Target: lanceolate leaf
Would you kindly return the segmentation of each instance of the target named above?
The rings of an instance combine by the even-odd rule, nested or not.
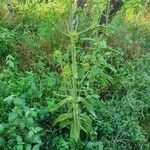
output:
[[[79,140],[80,132],[81,128],[80,121],[75,123],[75,121],[73,121],[71,126],[70,137],[74,139],[76,142]]]
[[[92,107],[89,102],[84,99],[81,97],[80,98],[79,96],[78,101],[81,101],[89,112],[92,113],[90,114],[94,116],[92,117],[96,117],[96,115]]]
[[[81,122],[82,126],[82,129],[88,134],[92,133],[93,129],[92,126],[92,122],[91,118],[87,115],[83,113],[81,114],[80,115]]]
[[[60,128],[62,129],[67,127],[71,125],[72,121],[72,119],[67,119],[69,120],[62,121],[60,124]]]
[[[77,110],[76,112],[73,112],[74,116],[73,121],[71,127],[70,137],[72,138],[77,142],[79,139],[81,127],[81,124],[79,115],[77,114]]]
[[[70,113],[63,113],[65,114],[61,114],[54,122],[54,124],[56,124],[60,122],[61,124],[61,122],[72,118],[72,114]]]
[[[80,119],[84,121],[85,122],[92,123],[92,120],[91,119],[87,114],[83,113],[81,114],[80,115]]]
[[[71,102],[72,98],[71,96],[63,100],[57,104],[56,105],[55,107],[50,109],[50,112],[56,111],[58,109],[62,106],[69,102]]]

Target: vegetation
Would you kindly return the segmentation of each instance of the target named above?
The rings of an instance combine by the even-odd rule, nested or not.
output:
[[[150,150],[150,39],[150,20],[149,1],[143,0],[105,0],[101,1],[95,0],[32,0],[28,1],[12,0],[0,0],[0,122],[0,149],[5,150],[100,150]]]

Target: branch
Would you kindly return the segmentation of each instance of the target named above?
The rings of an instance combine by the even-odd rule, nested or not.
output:
[[[107,25],[105,24],[110,23],[116,14],[122,7],[124,4],[123,0],[110,0],[110,7],[109,16],[107,16],[107,8],[105,9],[99,19],[99,25],[103,25],[101,24]]]

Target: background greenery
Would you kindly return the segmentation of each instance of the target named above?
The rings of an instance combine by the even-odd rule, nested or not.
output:
[[[144,2],[139,0],[127,0],[124,6],[118,14],[114,17],[112,22],[106,26],[97,28],[96,27],[100,12],[105,9],[106,1],[99,3],[95,0],[88,0],[85,10],[79,10],[79,20],[78,31],[81,32],[92,26],[93,28],[79,36],[76,44],[77,56],[77,65],[78,79],[77,83],[78,89],[78,95],[85,99],[85,104],[80,104],[80,110],[89,116],[84,118],[84,122],[83,126],[86,127],[88,122],[93,124],[86,129],[91,133],[86,134],[83,130],[80,134],[80,139],[76,142],[70,138],[70,127],[61,128],[60,124],[54,124],[56,118],[68,110],[68,106],[61,107],[55,111],[50,111],[57,107],[64,99],[70,95],[71,83],[71,65],[70,42],[68,38],[63,32],[67,33],[67,21],[69,14],[68,0],[42,1],[34,0],[26,2],[27,1],[12,0],[13,12],[12,17],[8,12],[6,1],[2,0],[0,2],[0,149],[5,150],[24,150],[37,150],[41,149],[46,150],[67,150],[72,149],[95,150],[146,150],[150,149],[150,54],[150,13]],[[102,31],[101,36],[97,36],[98,30]],[[66,119],[60,118],[63,122]]]

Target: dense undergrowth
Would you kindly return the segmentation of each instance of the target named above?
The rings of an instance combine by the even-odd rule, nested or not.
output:
[[[105,4],[97,3],[97,1],[89,1],[85,9],[78,10],[78,27],[77,31],[69,32],[69,25],[66,21],[70,17],[67,0],[58,0],[51,2],[37,2],[35,1],[26,3],[13,0],[13,13],[9,14],[6,4],[2,0],[0,6],[0,122],[0,149],[5,150],[13,149],[22,150],[36,150],[40,149],[47,150],[67,150],[72,149],[95,150],[146,150],[150,149],[150,52],[150,23],[149,12],[143,5],[134,2],[128,3],[120,13],[116,15],[112,22],[106,26],[97,27],[97,22],[99,15],[99,9],[104,8]],[[76,82],[75,88],[71,85]],[[76,109],[75,118],[72,118]],[[98,36],[99,29],[102,33]]]

